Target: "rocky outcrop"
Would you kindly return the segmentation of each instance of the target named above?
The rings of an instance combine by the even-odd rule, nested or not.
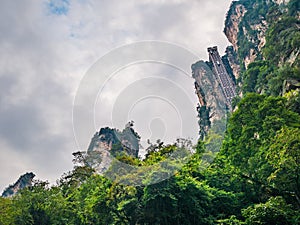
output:
[[[237,54],[233,47],[234,46],[229,46],[226,48],[225,55],[229,63],[229,65],[232,71],[232,73],[236,81],[239,78],[240,74],[240,65]]]
[[[283,86],[283,94],[292,90],[298,90],[296,89],[300,90],[300,79],[296,80],[298,79],[287,79],[289,80],[285,80]]]
[[[299,60],[300,50],[296,49],[297,50],[292,51],[290,55],[287,59],[286,62],[292,65],[297,61],[298,58]]]
[[[299,57],[300,53],[299,40],[300,19],[299,5],[297,0],[290,1],[284,0],[269,0],[265,1],[255,0],[251,1],[247,0],[241,0],[237,1],[233,1],[227,14],[225,25],[224,32],[228,39],[232,44],[232,49],[227,49],[225,55],[234,75],[237,80],[239,95],[241,96],[243,92],[253,92],[278,95],[297,87],[294,83],[298,83],[292,79],[297,78],[300,62]],[[252,62],[258,62],[252,65],[251,70],[246,72]],[[286,80],[283,84],[283,78]],[[274,84],[275,80],[278,84]]]
[[[140,139],[139,135],[135,132],[133,128],[132,129],[133,123],[131,122],[126,125],[126,128],[121,131],[120,131],[114,128],[104,127],[106,128],[101,128],[100,131],[95,133],[91,141],[87,151],[88,153],[94,151],[104,150],[109,151],[115,150],[116,146],[117,146],[122,150],[123,150],[129,155],[136,157],[138,156],[139,148],[139,139]]]
[[[228,12],[226,17],[225,24],[224,32],[227,38],[232,45],[236,53],[238,53],[239,59],[242,65],[247,69],[248,65],[253,62],[258,58],[261,58],[261,49],[265,46],[266,42],[266,32],[269,26],[268,21],[275,19],[279,19],[281,13],[279,5],[285,5],[290,1],[286,0],[272,0],[263,2],[253,1],[248,1],[245,0],[241,1],[233,1]],[[275,12],[273,6],[277,6],[278,11]],[[268,10],[273,7],[273,12]],[[270,13],[270,15],[266,14]]]
[[[124,129],[120,131],[114,128],[104,127],[106,128],[101,128],[99,132],[96,132],[91,141],[87,151],[86,164],[96,170],[97,173],[103,174],[110,166],[114,156],[120,154],[124,154],[135,157],[138,157],[139,152],[140,138],[138,134],[134,131],[133,126],[133,122],[129,122]]]
[[[108,127],[104,128],[101,128],[99,132],[96,132],[91,140],[90,144],[87,151],[88,152],[96,151],[100,149],[109,151],[112,149],[112,145],[116,143],[118,140],[117,136],[116,135],[116,129],[112,129]]]
[[[257,52],[254,50],[256,49],[250,48],[249,53],[250,54],[246,55],[243,61],[246,69],[247,69],[250,63],[254,62],[257,56]]]
[[[267,25],[268,25],[265,19],[262,19],[259,23],[251,25],[250,26],[251,30],[256,32],[256,37],[254,38],[258,40],[252,40],[252,42],[256,43],[256,42],[258,43],[257,47],[260,52],[264,46],[266,42],[265,34],[266,34],[267,29]]]
[[[251,19],[252,16],[250,11],[254,8],[259,6],[254,2],[246,4],[245,1],[233,1],[227,14],[225,25],[224,32],[229,41],[233,45],[234,51],[238,54],[243,65],[247,68],[249,64],[253,62],[256,58],[260,56],[260,51],[264,46],[266,42],[265,36],[268,25],[265,17],[261,15],[255,15],[256,19]],[[249,10],[246,8],[249,7]]]
[[[237,51],[238,49],[238,41],[239,25],[246,12],[246,9],[244,5],[234,1],[231,5],[226,18],[224,32],[229,41],[233,46],[234,50]]]
[[[202,141],[206,137],[210,129],[214,124],[217,120],[218,121],[225,117],[226,100],[218,83],[216,78],[213,73],[212,68],[210,68],[209,62],[206,63],[202,61],[199,61],[192,65],[192,75],[195,80],[195,91],[199,99],[199,104],[197,108],[198,113],[199,121],[198,121],[200,129],[199,134]]]
[[[10,197],[16,194],[21,190],[32,185],[32,181],[35,176],[36,175],[31,172],[29,173],[27,173],[21,176],[20,177],[13,185],[11,185],[5,189],[3,193],[2,192],[2,197]]]

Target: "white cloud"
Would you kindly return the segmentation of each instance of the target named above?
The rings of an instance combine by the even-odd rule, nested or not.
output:
[[[131,0],[127,1],[107,0],[103,1],[91,0],[55,1],[55,7],[60,7],[63,11],[56,11],[49,7],[50,1],[15,1],[5,0],[1,2],[0,15],[0,101],[1,105],[0,112],[0,190],[16,179],[22,173],[31,170],[41,178],[53,181],[65,171],[71,168],[71,152],[76,151],[72,128],[72,104],[79,83],[84,74],[95,61],[115,47],[140,40],[160,40],[178,44],[200,55],[202,59],[207,59],[206,48],[210,45],[218,45],[223,52],[228,42],[222,33],[225,14],[231,1],[218,0],[214,1],[202,0],[175,0],[171,1],[155,0]],[[133,75],[126,78],[127,82],[119,82],[120,88],[132,82],[137,77]],[[106,94],[108,102],[111,100],[109,90]],[[191,85],[190,96],[195,91]],[[106,108],[102,111],[110,113]],[[185,86],[189,85],[188,81]]]

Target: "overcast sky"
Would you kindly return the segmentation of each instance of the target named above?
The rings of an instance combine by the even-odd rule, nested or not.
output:
[[[105,87],[95,101],[94,129],[88,130],[81,146],[77,145],[73,134],[72,115],[73,102],[81,80],[98,59],[120,46],[144,40],[157,40],[175,44],[192,51],[199,56],[199,59],[207,60],[207,47],[217,45],[222,54],[229,43],[223,33],[224,19],[231,1],[227,0],[116,0],[51,0],[47,1],[25,0],[2,0],[0,10],[0,169],[0,191],[12,183],[23,173],[33,171],[39,179],[55,182],[64,172],[72,169],[72,152],[84,149],[95,130],[102,126],[114,124],[120,129],[126,119],[134,119],[137,131],[147,139],[165,138],[168,142],[173,140],[181,126],[173,122],[182,119],[179,111],[186,110],[187,105],[172,103],[171,95],[179,99],[185,95],[181,93],[183,89],[194,110],[198,100],[194,94],[193,80],[164,65],[149,63],[123,68]],[[157,92],[153,98],[146,98],[152,93],[146,91],[146,87]],[[123,114],[128,116],[122,121],[117,121]],[[128,100],[130,107],[120,106]],[[155,105],[152,110],[148,110],[150,104]],[[191,130],[197,129],[197,124],[194,124]],[[194,115],[191,122],[197,121]],[[138,98],[130,100],[133,95]],[[169,96],[163,93],[174,93]]]

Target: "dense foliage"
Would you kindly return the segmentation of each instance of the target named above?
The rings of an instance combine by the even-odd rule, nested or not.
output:
[[[140,159],[126,154],[117,154],[122,145],[113,145],[113,153],[119,161],[132,166],[126,171],[119,171],[114,161],[107,175],[115,174],[114,181],[95,173],[93,169],[84,164],[84,156],[79,152],[74,154],[74,169],[60,178],[56,185],[51,186],[46,182],[36,181],[34,185],[23,190],[11,198],[0,198],[0,225],[18,224],[22,225],[31,224],[70,224],[74,225],[101,224],[176,224],[184,225],[209,224],[276,224],[280,225],[291,224],[300,224],[300,105],[299,88],[286,89],[283,85],[292,80],[299,80],[299,59],[298,55],[300,46],[299,19],[299,0],[291,0],[286,7],[280,7],[274,4],[268,5],[262,0],[250,1],[244,0],[239,2],[244,4],[248,10],[245,18],[254,22],[263,17],[269,24],[266,34],[266,43],[260,57],[242,72],[242,86],[244,97],[234,103],[237,107],[228,120],[226,133],[220,152],[214,151],[214,140],[223,141],[217,131],[210,132],[210,136],[199,142],[192,150],[184,148],[185,144],[165,145],[159,141],[149,147],[144,159]],[[239,38],[239,54],[242,59],[252,46],[257,49],[256,43],[250,42],[242,32]],[[206,108],[198,109],[204,127],[210,127],[209,112]],[[123,180],[132,180],[140,185],[125,185]],[[163,174],[170,178],[155,182]],[[244,21],[241,25],[251,29],[250,24]]]
[[[0,198],[0,224],[130,224],[296,224],[300,223],[300,127],[300,115],[289,108],[290,101],[282,97],[270,97],[253,93],[244,97],[238,105],[238,109],[233,113],[228,123],[227,133],[221,150],[212,164],[205,168],[207,153],[205,149],[205,143],[199,142],[188,162],[170,178],[158,183],[147,185],[156,176],[154,172],[141,177],[140,171],[129,175],[136,178],[144,179],[144,185],[134,186],[119,184],[99,175],[93,173],[92,169],[79,164],[81,158],[77,156],[75,169],[62,177],[56,186],[50,187],[46,182],[38,182],[32,187],[24,190],[12,198]],[[150,148],[144,160],[138,159],[131,156],[124,156],[119,160],[141,166],[158,165],[158,170],[167,170],[162,164],[158,164],[180,149],[177,145],[165,145],[159,142]]]

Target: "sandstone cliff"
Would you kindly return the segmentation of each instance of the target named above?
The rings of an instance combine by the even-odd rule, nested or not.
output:
[[[221,119],[225,117],[226,111],[225,112],[226,106],[226,100],[212,70],[209,65],[209,62],[199,61],[191,65],[192,71],[192,75],[195,80],[195,92],[199,99],[199,105],[197,108],[198,113],[199,121],[198,121],[200,129],[199,136],[200,134],[200,139],[204,139],[207,135],[209,131],[216,121],[220,121]]]
[[[106,128],[101,128],[99,132],[96,132],[91,141],[87,151],[86,163],[93,168],[99,173],[101,174],[105,172],[109,168],[114,157],[121,154],[124,154],[135,157],[138,157],[139,152],[140,138],[138,134],[134,131],[133,126],[133,122],[129,122],[124,129],[120,131],[114,128],[104,127]]]
[[[299,1],[295,0],[241,0],[237,1],[233,1],[227,14],[225,22],[224,32],[232,46],[227,47],[225,54],[222,58],[223,63],[228,73],[236,83],[238,95],[241,97],[243,93],[252,92],[263,93],[269,95],[282,95],[291,90],[299,88],[300,76],[300,61],[299,57],[300,53],[300,16]],[[220,118],[216,101],[215,94],[218,89],[217,85],[213,82],[213,77],[201,62],[196,62],[192,67],[193,76],[195,80],[195,87],[199,100],[200,104],[198,108],[200,131],[200,138],[204,136],[208,131],[214,119]],[[233,100],[233,107],[239,100],[239,96]],[[207,66],[212,67],[208,61]]]
[[[233,46],[234,50],[237,51],[238,49],[238,41],[239,25],[243,18],[246,12],[246,9],[244,5],[238,2],[234,1],[233,1],[227,14],[227,16],[226,18],[224,32],[229,41]]]
[[[289,88],[285,85],[291,83],[298,83],[300,79],[299,75],[300,65],[299,57],[300,53],[300,14],[299,1],[295,0],[255,0],[251,1],[245,0],[233,1],[226,16],[224,32],[228,39],[232,43],[232,48],[227,48],[226,53],[226,57],[232,70],[233,74],[238,81],[239,94],[250,92],[264,93],[270,95],[283,95]]]
[[[275,6],[288,4],[289,0],[285,0],[255,1],[250,1],[242,0],[240,1],[233,1],[228,12],[226,17],[225,24],[224,32],[229,41],[232,45],[235,52],[237,52],[242,66],[247,69],[250,63],[254,62],[257,58],[261,58],[261,51],[265,45],[266,41],[266,32],[269,27],[269,21],[267,20],[279,19],[281,14],[280,10],[285,10],[283,9],[277,10]]]
[[[32,181],[35,176],[36,175],[31,172],[29,173],[27,173],[21,176],[20,177],[13,185],[11,185],[5,189],[3,193],[2,192],[2,197],[9,197],[14,195],[20,191],[21,190],[32,185]]]

